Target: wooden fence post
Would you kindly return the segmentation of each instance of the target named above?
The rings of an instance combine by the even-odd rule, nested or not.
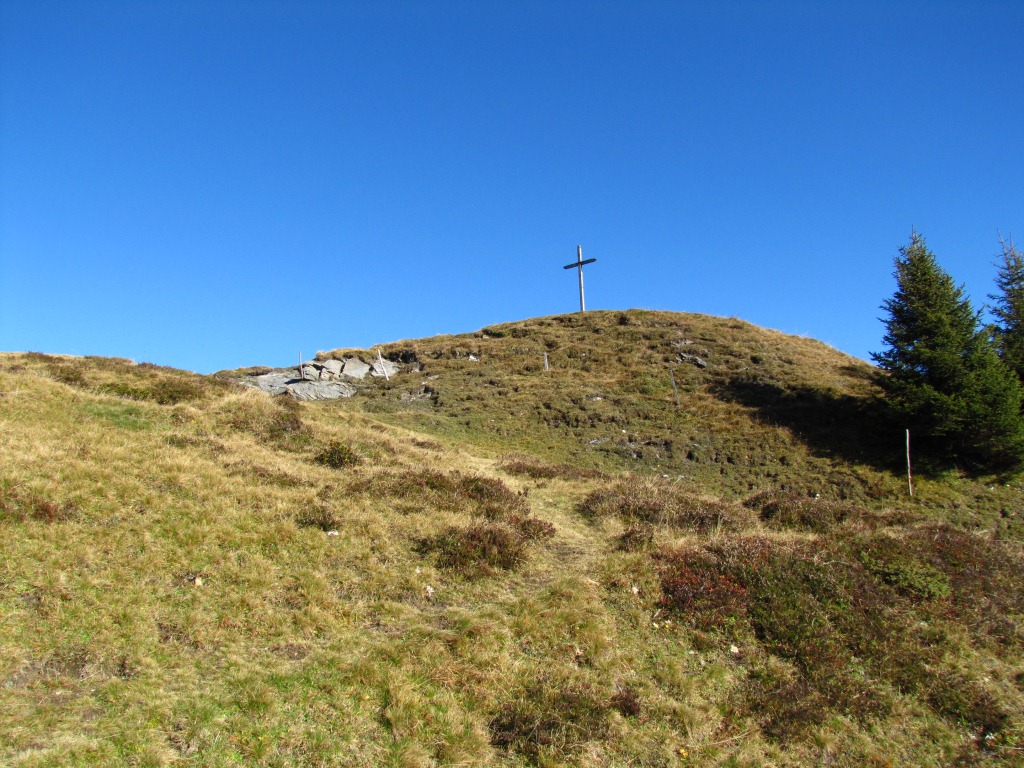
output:
[[[910,444],[910,430],[906,429],[906,456],[907,470],[909,493],[912,498],[914,494],[912,474]]]

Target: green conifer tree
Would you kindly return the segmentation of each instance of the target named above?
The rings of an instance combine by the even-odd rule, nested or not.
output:
[[[1024,424],[1019,415],[1024,392],[1014,373],[1002,363],[990,338],[980,327],[979,319],[964,292],[940,266],[917,231],[895,259],[896,294],[881,307],[888,312],[883,340],[889,349],[871,356],[888,375],[882,381],[889,400],[903,422],[919,437],[917,441],[938,458],[959,461],[978,469],[1002,469],[1018,465],[1024,457]]]
[[[996,318],[995,335],[999,349],[999,354],[1006,365],[1015,371],[1020,380],[1024,382],[1024,257],[1011,240],[1001,240],[1002,251],[996,281],[999,293],[988,297],[996,302],[991,310]]]

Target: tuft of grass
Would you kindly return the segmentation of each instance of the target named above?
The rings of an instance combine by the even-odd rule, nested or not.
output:
[[[604,477],[604,473],[597,470],[566,464],[549,464],[523,454],[512,453],[501,457],[498,466],[501,470],[513,475],[529,477],[533,479],[553,479],[576,480],[599,478]]]
[[[55,501],[37,492],[20,490],[17,486],[6,481],[0,481],[0,521],[34,521],[46,523],[56,523],[72,521],[80,517],[81,511],[76,505],[68,502]]]

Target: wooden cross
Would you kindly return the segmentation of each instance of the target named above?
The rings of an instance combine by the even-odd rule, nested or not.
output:
[[[568,265],[565,265],[564,269],[578,268],[580,301],[580,313],[585,312],[584,288],[583,269],[583,265],[596,262],[595,258],[583,260],[582,255],[582,248],[580,244],[577,247],[577,261]]]

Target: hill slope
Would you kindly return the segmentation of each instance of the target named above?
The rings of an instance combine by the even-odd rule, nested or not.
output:
[[[1024,578],[1019,519],[1021,485],[948,477],[923,478],[913,501],[905,496],[898,449],[886,452],[870,367],[821,345],[726,319],[632,311],[534,319],[472,334],[382,345],[380,352],[404,368],[389,380],[367,380],[351,400],[304,404],[239,387],[230,381],[118,360],[0,355],[0,535],[0,763],[14,765],[505,765],[1020,764],[1024,705]]]

